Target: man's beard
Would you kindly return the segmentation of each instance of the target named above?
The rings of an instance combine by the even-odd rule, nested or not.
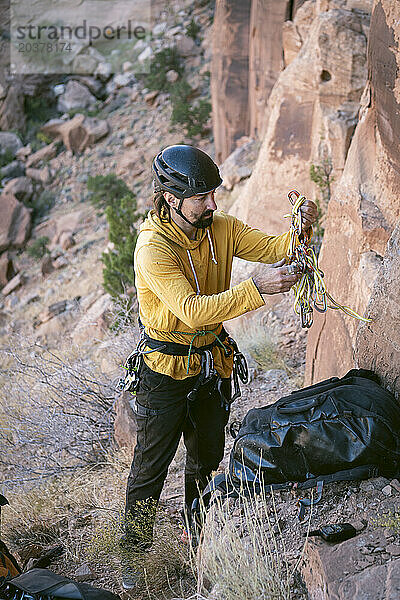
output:
[[[206,217],[202,216],[194,222],[192,224],[195,228],[200,229],[205,229],[211,225],[213,221],[213,214],[210,214],[212,215]]]

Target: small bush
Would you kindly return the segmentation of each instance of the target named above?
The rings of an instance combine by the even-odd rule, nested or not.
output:
[[[0,168],[4,167],[10,163],[14,160],[14,155],[10,149],[6,149],[3,153],[0,154]]]
[[[124,181],[120,179],[113,173],[103,176],[104,175],[89,176],[87,182],[87,188],[89,192],[89,199],[92,204],[98,208],[103,210],[114,203],[118,203],[124,196],[129,196],[133,197],[133,194]]]
[[[33,223],[35,224],[42,218],[47,215],[55,203],[55,196],[52,192],[48,190],[44,190],[40,194],[32,196],[32,199],[25,203],[27,207],[33,209],[32,216]]]
[[[169,83],[166,77],[166,73],[170,70],[175,70],[181,77],[184,70],[180,56],[176,48],[172,47],[173,48],[167,48],[156,53],[150,63],[149,72],[145,77],[145,86],[151,90],[170,91],[176,84]]]
[[[33,258],[42,258],[46,253],[50,253],[47,247],[49,240],[49,238],[45,236],[44,237],[40,237],[30,244],[26,249],[27,254]]]
[[[203,99],[192,105],[190,99],[194,91],[186,80],[182,80],[175,85],[171,93],[172,111],[171,121],[172,125],[183,125],[186,129],[189,137],[193,137],[204,132],[205,125],[209,119],[211,110],[211,105],[207,100]]]
[[[96,103],[95,107],[89,108],[78,108],[70,109],[68,112],[69,117],[72,118],[77,114],[82,114],[89,117],[94,117],[98,116],[101,111],[101,107],[100,103]]]
[[[38,132],[36,135],[36,139],[42,144],[48,145],[49,144],[54,140],[43,132]]]
[[[136,244],[138,234],[135,228],[134,224],[141,216],[137,211],[136,200],[132,193],[108,205],[106,209],[106,214],[109,226],[109,239],[115,246],[115,250],[107,253],[103,253],[102,258],[104,265],[103,276],[104,284],[104,289],[113,297],[117,299],[124,294],[127,288],[134,286],[133,254]]]
[[[333,167],[331,158],[324,159],[320,165],[311,164],[310,169],[310,180],[315,183],[319,189],[321,194],[321,198],[314,198],[318,209],[318,217],[313,227],[315,243],[318,255],[324,233],[323,222],[331,196],[331,185],[334,180],[332,173]]]
[[[201,28],[197,22],[192,18],[192,19],[186,30],[186,35],[194,40],[196,40]]]
[[[26,126],[24,138],[25,144],[30,143],[33,151],[37,150],[41,147],[39,144],[41,140],[37,137],[41,126],[50,119],[58,116],[55,98],[44,95],[34,97],[26,96],[24,103],[24,110],[26,117]],[[48,144],[47,140],[44,144]]]

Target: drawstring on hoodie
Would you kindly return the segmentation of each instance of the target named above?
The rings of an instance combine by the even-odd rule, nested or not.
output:
[[[195,279],[196,285],[197,290],[196,293],[198,296],[200,293],[200,289],[196,272],[194,266],[193,262],[189,249],[187,249],[187,253],[189,260],[190,265]]]
[[[187,249],[187,253],[189,261],[194,277],[196,285],[197,290],[196,293],[198,296],[200,293],[200,289],[198,280],[194,265],[189,249]],[[212,256],[212,260],[214,264],[218,264],[216,259],[215,252],[212,240],[209,229],[207,229],[207,234],[209,242],[211,254]]]
[[[212,261],[215,263],[213,264],[218,264],[216,259],[213,245],[212,240],[209,229],[207,229],[207,234],[210,246],[210,248],[212,256]]]

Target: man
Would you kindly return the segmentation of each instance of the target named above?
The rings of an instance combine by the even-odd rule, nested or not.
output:
[[[169,467],[183,433],[187,453],[185,469],[185,513],[187,517],[193,501],[207,484],[212,471],[217,469],[224,452],[224,429],[228,420],[231,395],[231,373],[233,368],[235,345],[222,326],[223,322],[265,305],[262,295],[287,292],[300,276],[284,266],[290,235],[269,236],[224,213],[216,213],[215,190],[222,182],[217,167],[207,154],[191,146],[177,145],[166,148],[155,157],[153,164],[155,186],[154,207],[141,227],[135,251],[134,262],[140,319],[145,329],[135,406],[138,430],[136,447],[127,486],[126,505],[126,532],[124,543],[140,552],[151,546],[155,511]],[[248,261],[268,263],[258,274],[230,288],[231,269],[234,255]],[[307,230],[317,218],[317,207],[308,200],[302,207],[303,231]],[[129,573],[124,579],[124,588],[129,589]]]

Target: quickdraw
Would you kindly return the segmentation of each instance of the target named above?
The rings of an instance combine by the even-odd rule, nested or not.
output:
[[[309,246],[310,238],[302,230],[302,218],[300,208],[307,198],[295,190],[288,192],[288,198],[293,206],[291,213],[284,216],[291,218],[290,235],[290,243],[288,251],[289,263],[292,272],[302,273],[301,279],[292,287],[295,295],[294,310],[301,318],[301,324],[303,328],[310,328],[313,322],[313,308],[323,314],[329,308],[342,311],[346,314],[365,322],[369,322],[373,320],[361,316],[350,308],[340,304],[327,292],[323,272],[318,265],[318,259],[314,247]],[[327,300],[331,302],[328,306]]]

